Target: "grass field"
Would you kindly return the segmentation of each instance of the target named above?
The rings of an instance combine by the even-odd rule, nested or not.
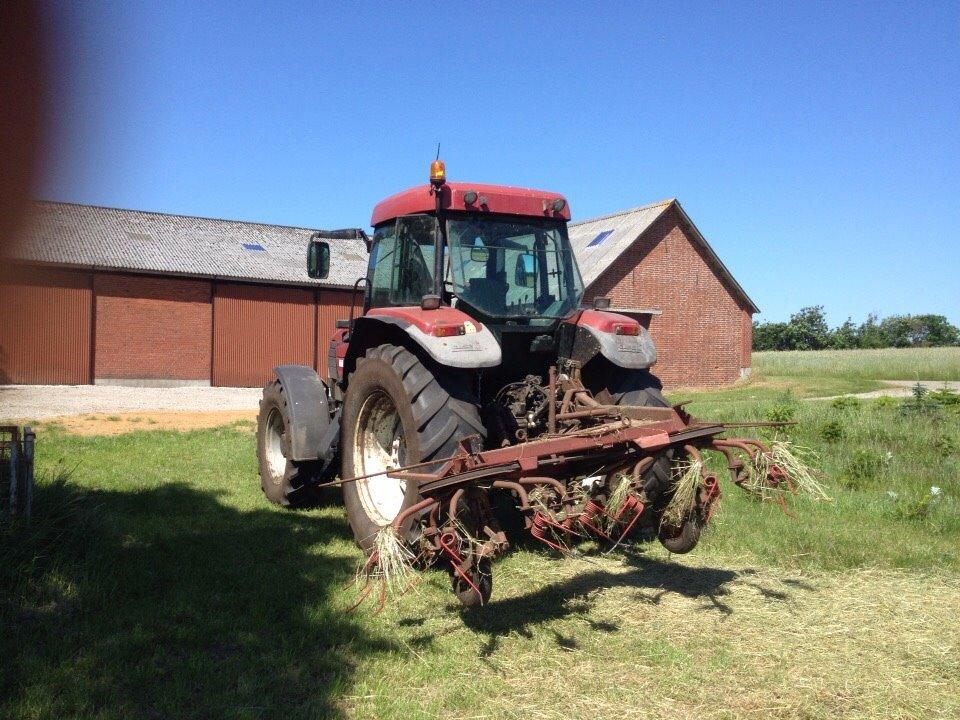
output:
[[[84,438],[51,428],[41,433],[37,521],[27,536],[2,535],[0,582],[0,717],[55,718],[489,717],[948,718],[960,716],[960,481],[960,420],[955,407],[909,407],[898,401],[801,401],[796,393],[765,385],[694,395],[693,413],[723,419],[796,419],[787,437],[818,452],[832,503],[793,502],[793,518],[726,485],[719,515],[693,554],[671,557],[656,543],[605,556],[586,546],[584,559],[561,559],[524,543],[496,564],[493,602],[476,612],[461,612],[439,570],[375,616],[372,603],[348,614],[357,590],[345,587],[362,558],[349,538],[339,505],[292,513],[267,505],[257,484],[249,426]],[[833,382],[816,378],[802,385],[813,392]]]
[[[960,347],[943,347],[939,348],[892,348],[869,350],[796,351],[777,352],[773,351],[752,353],[753,371],[764,377],[789,377],[842,378],[848,380],[960,380]]]

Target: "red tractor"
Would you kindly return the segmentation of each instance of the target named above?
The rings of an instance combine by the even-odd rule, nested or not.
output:
[[[340,322],[330,344],[326,378],[303,366],[280,366],[264,390],[258,421],[257,445],[262,489],[271,502],[290,506],[312,501],[321,485],[341,484],[349,524],[358,545],[370,554],[369,570],[384,561],[380,540],[389,531],[415,565],[447,564],[458,596],[466,606],[486,602],[491,590],[490,561],[508,545],[494,506],[514,505],[528,531],[544,544],[561,551],[586,534],[614,544],[628,538],[658,539],[673,552],[687,552],[696,544],[719,491],[714,476],[700,474],[679,512],[667,513],[683,466],[699,463],[699,448],[723,451],[737,482],[744,482],[757,462],[744,463],[735,450],[755,461],[765,450],[751,441],[721,441],[722,425],[698,423],[665,400],[658,380],[650,371],[658,356],[647,330],[632,318],[609,311],[609,301],[598,298],[590,309],[582,307],[584,288],[567,234],[570,206],[560,194],[512,187],[446,182],[444,166],[438,160],[431,165],[430,183],[391,196],[373,208],[371,239],[361,229],[317,233],[310,241],[307,258],[310,277],[327,277],[330,255],[327,239],[364,238],[371,256],[364,284],[362,313]]]

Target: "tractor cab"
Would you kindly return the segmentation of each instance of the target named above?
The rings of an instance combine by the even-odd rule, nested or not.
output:
[[[364,299],[364,314],[375,308],[422,306],[426,310],[438,305],[453,307],[499,331],[508,326],[549,327],[578,308],[583,294],[583,286],[567,235],[566,223],[570,216],[566,199],[555,193],[503,186],[446,182],[444,163],[436,160],[431,167],[431,182],[387,198],[375,207],[371,221],[375,233],[368,241],[370,256]],[[329,257],[329,251],[321,237],[316,237],[311,257]]]
[[[486,368],[488,378],[519,379],[530,373],[544,373],[556,355],[559,326],[578,312],[585,291],[566,230],[570,214],[568,202],[561,194],[515,187],[447,181],[442,160],[431,164],[430,183],[399,192],[377,204],[372,214],[373,237],[365,237],[370,254],[367,276],[357,282],[364,285],[362,313],[356,311],[341,339],[346,341],[355,329],[377,338],[384,334],[383,322],[404,328],[439,363],[456,367]],[[319,267],[330,252],[324,241],[348,230],[316,236],[311,244],[310,268]],[[437,332],[477,337],[434,341]],[[434,328],[441,318],[463,318],[451,327]],[[486,358],[468,351],[480,344],[487,348]],[[339,348],[347,366],[351,361],[350,352]],[[437,313],[442,307],[455,312]]]
[[[551,326],[578,308],[583,292],[583,287],[567,236],[565,219],[552,217],[536,218],[466,211],[445,211],[439,218],[433,214],[406,215],[385,221],[377,226],[372,238],[365,309],[399,306],[422,305],[424,297],[437,296],[441,304],[457,308],[477,320],[501,331],[506,326]],[[435,276],[438,250],[442,257],[440,279]]]

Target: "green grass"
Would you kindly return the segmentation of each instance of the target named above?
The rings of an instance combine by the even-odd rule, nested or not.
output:
[[[889,399],[850,402],[802,401],[787,393],[772,401],[697,399],[686,408],[697,417],[726,421],[795,420],[798,425],[775,431],[736,430],[738,434],[766,438],[781,437],[815,452],[833,501],[825,504],[795,500],[797,518],[786,517],[775,505],[760,505],[750,497],[731,489],[725,495],[723,508],[709,545],[710,550],[771,564],[834,570],[868,566],[920,569],[942,568],[956,573],[960,565],[960,415],[950,407],[931,414],[903,414],[902,402]],[[927,500],[922,519],[910,510]]]
[[[848,380],[960,380],[960,347],[942,347],[938,348],[890,348],[871,350],[784,351],[755,352],[752,356],[753,371],[764,377],[783,377],[844,378]]]
[[[584,559],[561,559],[524,542],[495,565],[493,603],[474,612],[459,610],[444,572],[430,571],[414,589],[375,615],[373,601],[348,614],[357,590],[347,586],[362,558],[350,539],[340,505],[293,513],[268,505],[258,488],[251,433],[234,427],[181,433],[144,431],[112,437],[78,437],[51,428],[40,434],[36,520],[30,529],[0,535],[0,717],[37,718],[579,717],[956,717],[960,710],[954,679],[960,675],[960,506],[960,422],[954,410],[905,416],[898,401],[809,402],[770,386],[698,394],[689,409],[699,416],[731,421],[793,416],[799,423],[787,437],[819,452],[831,503],[792,502],[793,518],[724,482],[720,512],[693,554],[671,557],[656,543],[606,557],[587,544]]]

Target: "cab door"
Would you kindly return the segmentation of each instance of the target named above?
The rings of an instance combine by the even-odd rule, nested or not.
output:
[[[434,275],[435,243],[438,231],[437,220],[432,215],[410,215],[398,218],[394,223],[380,226],[375,231],[368,272],[369,279],[365,309],[379,307],[420,305],[422,295],[434,293]]]

